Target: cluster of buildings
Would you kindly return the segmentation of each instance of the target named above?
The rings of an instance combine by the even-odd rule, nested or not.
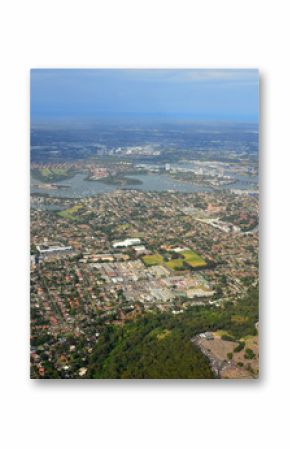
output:
[[[148,192],[128,190],[116,190],[109,193],[81,199],[69,199],[33,197],[37,206],[31,210],[31,247],[32,251],[31,278],[31,315],[32,369],[36,377],[44,376],[47,369],[52,365],[72,376],[83,376],[85,363],[107,324],[119,324],[140,314],[145,310],[167,310],[177,314],[187,307],[197,304],[219,303],[228,300],[236,300],[244,295],[250,285],[258,282],[258,232],[249,232],[258,222],[258,198],[246,194],[240,195],[227,191],[206,193]],[[145,266],[143,260],[144,254],[161,254],[164,258],[173,252],[171,248],[192,249],[208,263],[201,271],[171,269],[158,262],[152,266]],[[57,208],[73,208],[76,204],[81,205],[75,217],[58,214]],[[84,365],[71,368],[76,351],[81,351]],[[228,230],[223,229],[223,223],[227,224]],[[218,222],[222,226],[212,226]]]
[[[105,167],[94,166],[90,168],[89,177],[88,179],[93,181],[108,177],[110,173],[109,174],[109,170]]]
[[[132,156],[136,155],[141,156],[159,156],[160,154],[160,150],[156,149],[154,146],[150,145],[143,145],[141,146],[133,146],[119,147],[113,152],[116,154],[121,155]]]

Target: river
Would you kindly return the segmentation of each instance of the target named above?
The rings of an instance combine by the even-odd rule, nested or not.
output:
[[[120,189],[120,186],[114,185],[109,185],[99,181],[86,181],[87,173],[78,173],[72,177],[73,178],[53,183],[60,186],[69,186],[66,188],[54,189],[52,190],[34,186],[42,183],[31,176],[31,193],[45,194],[53,197],[68,198],[76,198],[94,196],[101,193],[105,193]],[[213,190],[208,187],[197,185],[176,180],[165,174],[147,174],[143,175],[139,175],[127,176],[127,178],[138,179],[143,183],[139,185],[129,184],[123,189],[130,189],[141,190],[146,192],[153,191],[159,192],[168,191],[174,191],[187,193],[198,192],[209,192]],[[223,187],[223,189],[250,189],[254,187],[245,176],[245,178],[241,177],[237,183]]]

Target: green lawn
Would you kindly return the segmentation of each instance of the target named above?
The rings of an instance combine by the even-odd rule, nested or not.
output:
[[[172,259],[169,261],[164,263],[167,267],[174,270],[179,269],[183,267],[184,260],[182,259]]]
[[[63,218],[73,220],[78,220],[79,218],[79,217],[75,215],[82,206],[81,204],[77,204],[68,209],[62,210],[56,214]]]
[[[163,264],[164,259],[162,258],[164,257],[159,254],[160,253],[156,253],[156,254],[144,256],[143,259],[144,264],[150,266],[154,265],[158,265]]]
[[[205,266],[206,264],[206,263],[203,258],[193,251],[192,250],[188,250],[181,253],[185,258],[185,260],[190,266],[194,267],[201,266]]]

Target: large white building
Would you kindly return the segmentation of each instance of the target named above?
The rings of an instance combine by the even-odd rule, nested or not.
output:
[[[72,251],[73,248],[70,246],[49,246],[40,245],[36,246],[36,248],[39,252],[41,254],[48,254],[52,253],[63,252]]]
[[[113,248],[118,248],[127,247],[135,245],[139,245],[141,242],[141,240],[137,238],[132,238],[130,239],[126,239],[122,241],[119,241],[112,244]]]

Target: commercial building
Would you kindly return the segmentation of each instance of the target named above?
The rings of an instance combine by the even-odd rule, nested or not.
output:
[[[120,248],[124,247],[124,248],[135,245],[139,245],[141,242],[141,240],[137,238],[133,238],[131,239],[126,239],[122,241],[114,242],[112,246],[114,247],[112,248]]]

